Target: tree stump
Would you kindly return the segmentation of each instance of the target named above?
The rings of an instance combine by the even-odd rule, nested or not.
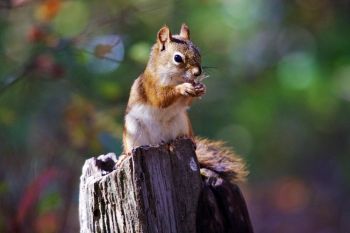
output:
[[[200,176],[200,168],[196,157],[194,143],[189,139],[178,139],[169,143],[154,147],[142,147],[138,148],[122,162],[117,164],[116,156],[112,153],[89,159],[84,164],[81,177],[79,207],[81,233],[99,232],[106,233],[116,232],[125,233],[253,233],[244,199],[237,185],[231,183],[223,179],[213,171],[203,168]]]
[[[156,147],[146,147],[138,148],[114,170],[117,160],[115,155],[111,153],[87,160],[83,168],[83,172],[81,177],[79,206],[81,233],[96,232],[146,233],[196,233],[196,215],[198,199],[201,191],[202,183],[193,143],[188,139],[182,139]]]

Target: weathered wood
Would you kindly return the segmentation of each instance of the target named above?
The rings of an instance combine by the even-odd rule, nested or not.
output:
[[[197,232],[204,233],[253,233],[253,229],[245,201],[239,188],[236,184],[228,182],[213,171],[202,167],[201,172],[203,180],[203,188],[198,203],[197,228]]]
[[[199,167],[195,153],[194,145],[190,139],[181,139],[156,147],[145,147],[136,149],[131,156],[126,159],[114,170],[117,160],[114,154],[103,155],[86,161],[81,176],[79,205],[81,233],[96,232],[146,233],[196,233],[196,219],[197,205],[202,186],[202,182],[199,171]]]

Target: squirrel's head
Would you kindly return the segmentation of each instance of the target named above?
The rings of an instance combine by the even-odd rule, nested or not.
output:
[[[148,67],[158,77],[161,84],[166,85],[174,85],[186,82],[192,82],[202,75],[201,60],[199,49],[194,45],[190,39],[190,32],[188,27],[186,24],[182,24],[179,35],[172,35],[169,28],[165,26],[160,29],[157,35],[157,41],[153,47],[152,50]]]

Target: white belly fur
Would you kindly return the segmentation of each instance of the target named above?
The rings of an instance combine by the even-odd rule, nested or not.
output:
[[[176,103],[166,108],[157,108],[144,104],[137,104],[132,107],[125,118],[125,126],[128,136],[128,144],[134,148],[143,145],[154,145],[174,139],[179,136],[186,135],[188,134],[189,130],[186,113],[187,107],[180,103]]]

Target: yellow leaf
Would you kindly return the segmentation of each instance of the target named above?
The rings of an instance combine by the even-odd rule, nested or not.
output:
[[[39,20],[44,21],[49,21],[53,19],[57,14],[60,8],[61,2],[61,0],[44,0],[40,5],[37,10],[36,15]]]

